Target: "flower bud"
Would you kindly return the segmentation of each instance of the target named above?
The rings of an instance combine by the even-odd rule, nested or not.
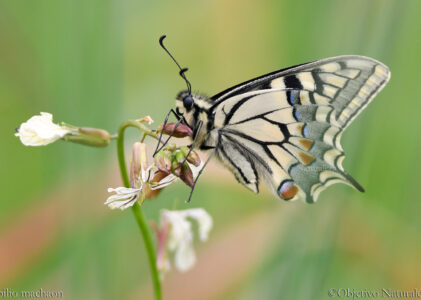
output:
[[[141,119],[136,120],[140,122],[145,122],[149,124],[150,125],[155,121],[148,115],[143,118]]]
[[[168,174],[169,173],[171,172],[171,163],[170,154],[168,151],[162,150],[156,154],[155,158],[155,164],[158,169]]]
[[[181,151],[177,151],[174,156],[176,161],[179,163],[183,163],[185,160],[185,156],[183,152]]]
[[[181,173],[179,177],[185,184],[192,188],[193,188],[194,184],[193,174],[190,168],[187,163],[184,163],[181,168]]]
[[[180,146],[179,149],[184,155],[184,156],[188,156],[187,155],[189,151],[189,147],[185,146]]]
[[[191,152],[190,149],[188,147],[184,146],[183,146],[179,148],[182,153],[183,151],[183,153],[186,158],[187,155],[187,161],[197,167],[199,166],[201,162],[200,158],[197,153],[193,150]],[[189,152],[189,150],[190,151],[190,155]]]
[[[166,123],[164,128],[163,124],[159,126],[158,131],[162,131],[163,133],[167,135],[171,135],[175,137],[180,138],[194,135],[192,129],[188,126],[184,124],[171,122],[172,123]]]
[[[193,150],[187,158],[187,161],[192,164],[196,167],[200,166],[201,162],[201,160],[198,154]]]
[[[176,144],[171,144],[167,146],[167,149],[172,152],[176,151],[177,147]]]
[[[140,183],[141,172],[142,166],[145,170],[146,166],[146,145],[143,143],[137,142],[133,145],[132,154],[132,161],[130,167],[130,181],[131,187],[135,188],[139,187]]]

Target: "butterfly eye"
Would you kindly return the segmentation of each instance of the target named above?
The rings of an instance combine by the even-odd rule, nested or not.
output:
[[[183,99],[183,101],[184,107],[188,110],[190,110],[193,105],[193,101],[194,102],[192,97],[189,95],[187,96]]]

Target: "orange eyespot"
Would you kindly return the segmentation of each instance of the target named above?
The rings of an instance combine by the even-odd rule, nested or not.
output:
[[[285,200],[289,200],[295,197],[299,191],[299,188],[295,185],[293,181],[289,180],[288,181],[284,181],[280,186],[278,190],[279,195]]]

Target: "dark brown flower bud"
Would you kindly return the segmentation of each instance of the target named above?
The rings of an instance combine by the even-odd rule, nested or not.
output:
[[[162,132],[167,135],[171,135],[175,137],[180,138],[189,136],[193,136],[193,132],[191,128],[184,124],[171,122],[172,123],[166,123],[164,128],[162,123],[157,130]],[[178,124],[177,126],[175,125]]]
[[[181,173],[179,177],[185,184],[192,188],[193,188],[194,183],[193,174],[190,168],[187,163],[184,163],[181,168]]]

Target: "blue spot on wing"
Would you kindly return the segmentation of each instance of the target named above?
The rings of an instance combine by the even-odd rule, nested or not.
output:
[[[306,123],[303,127],[303,133],[304,137],[308,136],[308,127]]]
[[[294,108],[293,113],[296,120],[300,120],[301,119],[301,115],[300,114],[296,108]]]
[[[289,173],[291,173],[291,172],[296,170],[298,168],[298,164],[295,164],[291,166],[289,170]]]
[[[292,105],[296,104],[296,100],[295,95],[293,92],[289,91],[287,91],[287,98],[290,105]]]

